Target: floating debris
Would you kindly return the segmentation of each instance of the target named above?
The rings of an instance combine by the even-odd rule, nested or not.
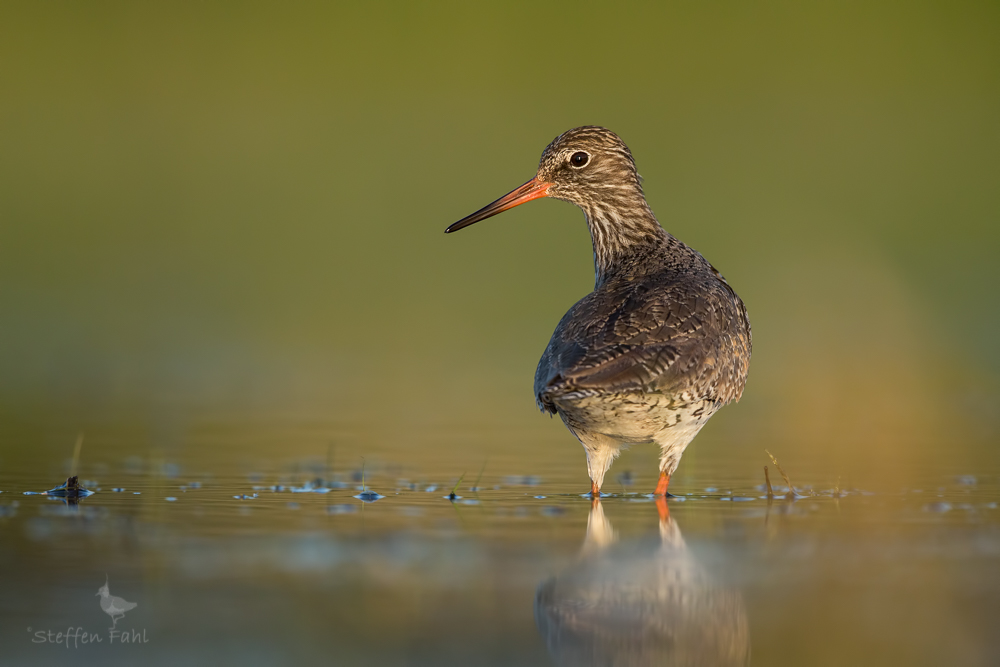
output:
[[[363,463],[362,472],[360,481],[362,482],[362,489],[361,493],[353,497],[367,503],[374,502],[386,497],[371,490],[366,490],[366,478],[365,476],[366,462],[362,456]]]
[[[548,497],[544,495],[543,495],[537,495],[533,497],[536,499],[544,499]]]
[[[437,485],[429,485],[423,490],[428,493],[436,491],[438,487]]]
[[[59,486],[42,493],[39,495],[45,495],[63,498],[84,498],[94,494],[95,492],[87,489],[79,484],[78,476],[72,476],[67,479],[65,483]]]
[[[164,499],[168,502],[176,502],[177,498],[175,497],[167,497]]]
[[[244,494],[234,495],[232,498],[242,500],[254,499],[258,497],[257,492],[252,494]]]
[[[127,490],[123,487],[117,487],[110,489],[113,491],[111,492],[121,493],[126,491]]]

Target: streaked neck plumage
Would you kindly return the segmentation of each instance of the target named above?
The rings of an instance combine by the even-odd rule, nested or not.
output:
[[[610,187],[602,193],[600,198],[578,203],[585,213],[593,245],[595,272],[595,289],[623,271],[633,271],[636,267],[636,262],[646,258],[668,238],[667,232],[661,227],[646,201],[640,188],[631,185],[623,187]]]

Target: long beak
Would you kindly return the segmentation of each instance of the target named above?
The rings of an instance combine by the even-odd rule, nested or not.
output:
[[[444,232],[449,233],[459,230],[509,209],[534,199],[548,196],[548,189],[553,183],[541,181],[536,177],[504,196],[472,214],[451,225]]]

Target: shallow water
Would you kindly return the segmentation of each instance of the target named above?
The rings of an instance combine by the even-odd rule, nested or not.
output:
[[[738,464],[684,465],[672,488],[679,497],[661,505],[646,495],[655,480],[639,454],[615,464],[603,499],[595,505],[579,494],[587,488],[581,455],[576,468],[543,447],[526,466],[501,459],[467,472],[449,499],[458,477],[430,473],[438,464],[409,468],[377,455],[366,459],[332,449],[328,460],[251,456],[258,468],[193,453],[135,455],[133,446],[123,443],[83,448],[80,480],[98,492],[75,505],[27,492],[44,491],[64,481],[61,464],[7,465],[0,475],[2,664],[53,664],[70,659],[88,664],[287,664],[297,660],[322,660],[331,664],[536,665],[564,664],[781,665],[887,664],[890,660],[916,665],[991,665],[1000,660],[1000,507],[997,477],[958,476],[925,469],[907,488],[839,488],[792,477],[800,497],[766,499],[759,470]],[[98,592],[107,580],[111,594],[138,605],[118,619],[114,638]],[[254,433],[230,432],[227,441],[253,448]],[[373,503],[356,499],[366,489],[385,496]],[[100,641],[82,644],[81,632]]]

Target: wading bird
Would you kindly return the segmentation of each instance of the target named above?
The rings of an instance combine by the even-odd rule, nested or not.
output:
[[[660,478],[654,494],[664,496],[685,448],[714,413],[726,403],[740,398],[745,384],[751,352],[751,329],[744,304],[720,273],[696,251],[663,230],[647,204],[631,151],[616,134],[598,126],[575,127],[556,138],[543,152],[535,178],[445,230],[451,233],[533,199],[548,197],[572,202],[584,211],[591,236],[596,274],[595,289],[570,309],[557,326],[536,370],[534,388],[538,408],[558,415],[586,449],[592,496],[599,496],[605,474],[624,446],[651,442],[660,446]]]

